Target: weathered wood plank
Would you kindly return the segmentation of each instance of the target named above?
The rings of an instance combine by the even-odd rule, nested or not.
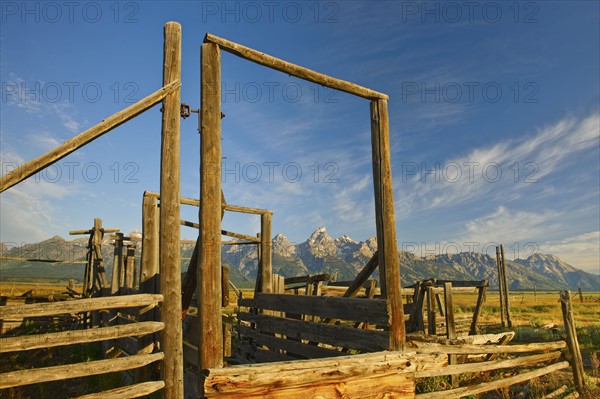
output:
[[[402,398],[414,398],[414,384],[413,375],[416,365],[414,352],[381,352],[371,354],[350,356],[313,360],[303,360],[243,366],[235,366],[223,369],[202,370],[205,376],[204,388],[206,397],[233,398],[252,397],[290,398],[307,397],[337,398],[344,397],[379,398],[387,397]]]
[[[258,363],[271,363],[276,362],[296,360],[294,357],[281,353],[276,352],[258,347],[255,343],[243,339],[238,342],[238,351],[245,357],[249,358]]]
[[[377,250],[358,274],[353,282],[349,286],[343,296],[346,297],[355,297],[376,269],[378,266],[379,256],[378,251]],[[373,295],[374,295],[374,290],[372,291]],[[388,322],[386,319],[386,324]]]
[[[155,305],[163,301],[163,295],[159,294],[135,294],[137,295],[118,296],[89,298],[81,299],[73,301],[26,304],[0,307],[0,319],[4,319],[34,317],[85,312],[95,310],[112,309]]]
[[[388,318],[386,301],[378,299],[362,299],[338,297],[315,296],[309,295],[263,294],[257,294],[254,299],[243,299],[239,300],[239,306],[293,313],[301,312],[303,314],[328,318],[355,321],[367,322],[372,324],[383,325],[387,324]]]
[[[209,33],[207,33],[204,40],[205,43],[215,43],[223,50],[253,62],[305,80],[368,99],[383,99],[387,100],[389,96],[356,84],[329,76],[301,66],[280,59],[250,48],[219,37]]]
[[[411,348],[418,353],[434,353],[457,354],[479,354],[502,353],[524,353],[545,351],[558,350],[565,348],[567,344],[563,341],[543,343],[535,343],[520,345],[473,345],[469,344],[457,345],[445,345],[433,343],[410,341],[417,348]]]
[[[164,381],[152,381],[150,382],[145,382],[109,390],[97,393],[80,396],[73,399],[125,399],[142,397],[158,391],[164,387]]]
[[[569,362],[562,362],[548,366],[529,372],[524,373],[494,381],[486,382],[475,385],[464,387],[443,391],[425,393],[416,395],[416,399],[459,399],[465,396],[473,395],[494,390],[501,388],[506,387],[551,373],[560,370],[569,366]]]
[[[389,333],[384,331],[355,329],[356,328],[334,325],[330,325],[319,323],[289,319],[285,319],[257,314],[253,314],[240,312],[237,317],[241,320],[250,322],[256,324],[259,331],[270,333],[278,333],[294,339],[304,339],[313,342],[325,343],[330,345],[355,349],[360,351],[369,352],[379,351],[387,349],[389,342]]]
[[[142,322],[125,325],[87,329],[85,330],[73,330],[50,333],[23,336],[4,338],[0,338],[0,353],[45,348],[89,342],[94,342],[115,339],[123,337],[138,336],[149,334],[160,331],[164,328],[163,322]]]
[[[317,358],[322,358],[338,356],[345,356],[348,354],[346,353],[309,344],[304,344],[300,342],[279,338],[271,334],[263,334],[253,329],[240,325],[237,328],[239,332],[243,337],[247,337],[252,339],[259,345],[263,345],[268,347],[272,350],[283,350],[288,352],[308,359]]]
[[[0,193],[51,165],[92,141],[119,126],[155,105],[172,92],[179,89],[181,85],[180,80],[172,82],[132,105],[112,115],[96,125],[74,137],[66,141],[52,150],[34,159],[23,164],[14,170],[6,174],[0,178]]]
[[[483,362],[470,363],[454,365],[450,367],[416,372],[415,378],[423,378],[436,377],[450,375],[457,375],[465,373],[471,373],[482,372],[506,368],[530,366],[537,364],[557,360],[561,355],[560,351],[528,356],[505,360],[498,360]]]
[[[121,358],[93,361],[75,364],[71,364],[41,368],[8,372],[0,374],[0,389],[64,379],[83,377],[133,369],[139,367],[164,359],[164,353],[154,353],[156,354],[136,355]]]

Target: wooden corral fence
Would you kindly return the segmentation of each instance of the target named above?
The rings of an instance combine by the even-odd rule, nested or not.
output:
[[[82,343],[123,339],[128,337],[143,336],[163,331],[165,326],[164,322],[141,322],[122,325],[21,336],[0,338],[0,353],[57,347]],[[115,359],[98,360],[81,363],[14,371],[0,374],[0,389],[39,383],[108,373],[139,368],[164,359],[164,352],[137,354]],[[15,317],[47,316],[98,311],[105,311],[111,309],[156,307],[164,300],[161,294],[141,294],[137,295],[89,298],[65,302],[30,304],[0,307],[0,319]],[[162,389],[165,385],[163,381],[152,381],[83,396],[85,399],[113,397],[139,397]]]
[[[180,152],[181,26],[175,22],[167,22],[164,31],[164,62],[162,87],[148,96],[111,116],[39,157],[2,176],[0,183],[0,192],[6,190],[47,167],[156,105],[162,102],[162,133],[160,187],[161,201],[158,240],[159,254],[157,259],[161,269],[160,278],[160,294],[90,298],[72,302],[25,305],[0,308],[0,318],[11,317],[15,311],[31,316],[97,311],[138,306],[147,308],[161,304],[160,322],[149,322],[133,323],[129,326],[119,325],[72,332],[76,338],[65,335],[52,335],[53,342],[59,345],[73,343],[73,339],[85,342],[110,338],[118,339],[130,336],[151,334],[160,331],[162,335],[160,352],[65,366],[18,371],[1,375],[2,386],[13,386],[80,376],[97,374],[140,367],[156,361],[162,361],[160,369],[163,381],[149,382],[123,388],[111,393],[112,397],[138,397],[164,387],[165,399],[183,398],[183,373],[181,319],[180,230]],[[37,337],[38,341],[50,346],[43,337]],[[91,397],[109,397],[106,392]],[[27,337],[15,337],[13,344]],[[93,335],[96,329],[100,335]],[[3,342],[2,349],[8,348]],[[93,265],[96,260],[90,259]]]

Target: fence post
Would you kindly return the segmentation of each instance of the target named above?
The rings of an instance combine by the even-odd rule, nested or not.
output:
[[[386,299],[390,328],[390,350],[401,350],[406,340],[403,305],[403,299],[401,293],[400,269],[396,233],[396,225],[394,207],[389,129],[388,101],[383,99],[372,100],[370,106],[372,157],[375,211],[380,277],[381,296]]]
[[[504,306],[505,302],[504,299],[504,279],[502,275],[502,264],[500,251],[500,247],[496,245],[496,259],[498,274],[499,300],[501,321],[502,328],[506,327],[505,313]]]
[[[165,384],[164,399],[179,399],[183,397],[183,367],[181,289],[180,240],[180,100],[181,89],[179,87],[163,99],[161,161],[160,188],[160,269],[160,288],[164,298],[161,309],[162,319],[165,325],[161,341],[164,358],[161,373]],[[163,86],[181,79],[181,25],[175,22],[167,22],[164,31],[164,55]]]
[[[221,225],[222,207],[221,174],[222,151],[221,146],[221,59],[218,44],[206,43],[201,45],[201,102],[200,191],[200,242],[199,259],[197,275],[198,307],[200,337],[198,365],[199,370],[223,366],[223,329],[221,312],[222,308],[221,275]]]
[[[577,391],[582,394],[584,393],[585,384],[584,375],[584,368],[576,331],[570,291],[561,291],[560,294],[561,307],[563,315],[564,324],[566,335],[566,341],[571,357],[570,361],[574,379],[574,384]]]
[[[261,277],[260,292],[267,293],[272,293],[272,236],[271,232],[272,226],[272,216],[270,212],[266,212],[261,215],[261,241],[260,246],[261,246],[260,269]]]
[[[509,287],[508,282],[507,272],[505,259],[504,247],[502,243],[500,246],[501,256],[501,260],[502,274],[504,290],[504,298],[505,302],[504,306],[506,318],[507,326],[509,329],[512,328],[512,323],[510,313]]]
[[[453,303],[452,282],[444,282],[444,294],[445,314],[447,333],[447,338],[452,340],[457,338],[454,316]],[[451,379],[451,384],[453,388],[458,387],[459,383],[458,376],[452,374]],[[449,365],[457,364],[457,355],[451,353],[448,357]]]

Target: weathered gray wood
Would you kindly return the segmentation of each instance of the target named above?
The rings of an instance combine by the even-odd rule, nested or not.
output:
[[[152,107],[159,102],[170,93],[180,88],[181,84],[179,80],[167,85],[125,109],[114,114],[91,128],[68,140],[54,149],[39,157],[25,163],[14,170],[6,174],[0,178],[0,193],[51,165],[78,149],[131,119]]]
[[[427,305],[428,327],[428,334],[433,336],[437,335],[436,324],[436,307],[435,296],[432,285],[427,288]]]
[[[483,306],[485,302],[486,295],[487,285],[483,285],[478,288],[478,296],[476,305],[471,323],[469,335],[475,335],[479,333],[478,322]]]
[[[401,399],[414,397],[414,385],[413,374],[416,367],[416,355],[412,352],[382,352],[359,355],[338,357],[326,359],[289,361],[270,364],[259,364],[218,369],[202,370],[205,375],[204,388],[207,397],[230,398],[236,397],[315,398],[396,398]]]
[[[504,281],[502,263],[500,251],[500,246],[496,246],[496,260],[498,272],[499,297],[500,303],[500,307],[501,325],[504,329],[506,326],[506,316],[504,294],[505,296],[504,285]]]
[[[504,309],[505,309],[507,326],[509,329],[512,328],[512,322],[510,312],[510,303],[509,288],[507,272],[505,257],[504,248],[503,244],[500,245],[501,257],[501,262],[503,282],[504,292],[504,302],[505,300]]]
[[[241,355],[258,363],[268,363],[286,361],[295,360],[295,358],[286,354],[282,353],[276,352],[258,347],[254,342],[250,342],[244,339],[238,340],[237,348]]]
[[[198,298],[198,308],[200,324],[200,335],[199,368],[223,367],[223,338],[221,314],[222,295],[221,290],[221,218],[222,214],[221,167],[222,158],[221,141],[221,82],[220,51],[217,45],[208,43],[201,46],[201,138],[200,157],[202,167],[200,173],[200,209],[199,213],[200,225],[200,250],[197,276]]]
[[[555,364],[531,371],[491,382],[486,382],[475,385],[448,390],[426,393],[416,395],[415,399],[459,399],[465,396],[473,395],[494,390],[501,388],[506,387],[551,373],[562,369],[568,367],[568,362],[562,362]]]
[[[165,358],[161,368],[162,377],[165,382],[164,395],[165,399],[181,399],[183,395],[183,373],[181,319],[182,315],[181,294],[180,235],[180,118],[181,90],[177,89],[163,99],[161,161],[160,190],[160,228],[159,245],[160,267],[160,291],[165,296],[160,315],[166,326],[162,333],[161,343]],[[164,29],[164,53],[163,86],[181,79],[181,24],[174,22],[167,22]]]
[[[454,354],[480,354],[503,353],[523,353],[558,350],[562,349],[567,346],[564,341],[560,341],[544,343],[535,343],[520,345],[511,345],[507,346],[501,345],[475,345],[471,344],[449,345],[445,345],[434,343],[412,341],[410,342],[417,347],[412,349],[418,353],[427,353],[431,354],[435,353]]]
[[[333,349],[329,349],[309,344],[305,344],[297,341],[293,341],[277,337],[271,334],[263,334],[251,328],[240,325],[237,327],[239,334],[245,338],[251,338],[257,345],[261,346],[263,345],[268,347],[272,350],[282,350],[308,359],[332,357],[337,356],[345,356],[348,354]]]
[[[311,275],[301,276],[289,277],[284,279],[284,285],[302,284],[311,283],[319,281],[329,281],[331,275],[327,274],[319,274],[315,275]],[[329,283],[332,284],[334,283]]]
[[[80,396],[74,399],[125,399],[143,397],[158,391],[164,387],[164,381],[150,381],[109,390],[97,393]]]
[[[0,338],[0,353],[45,348],[89,342],[94,342],[132,336],[139,336],[160,331],[164,328],[163,322],[143,322],[126,325],[96,328],[81,330],[72,330],[50,333],[14,337]]]
[[[222,306],[226,308],[229,304],[229,268],[225,267],[222,267],[222,278],[221,282],[222,302]]]
[[[301,312],[303,314],[328,318],[355,321],[361,321],[379,325],[383,325],[387,323],[387,309],[385,300],[373,299],[374,300],[339,297],[332,297],[307,295],[267,294],[257,294],[254,299],[240,299],[239,306],[293,313]]]
[[[113,309],[144,306],[151,305],[155,305],[163,301],[163,296],[159,294],[139,294],[135,295],[106,297],[89,298],[73,301],[40,303],[5,306],[0,307],[0,319],[22,318],[31,317],[47,316],[63,314],[70,314],[90,311],[94,310]]]
[[[0,374],[0,389],[45,382],[103,374],[120,371],[128,370],[143,366],[162,359],[164,357],[163,353],[154,353],[156,354],[137,355],[113,359],[109,359],[57,366],[8,372]]]
[[[400,274],[394,205],[392,178],[388,107],[387,99],[378,99],[371,102],[371,136],[376,224],[378,248],[378,261],[380,272],[384,277],[380,283],[382,297],[387,299],[390,331],[390,336],[389,350],[401,350],[406,340]]]
[[[553,361],[561,357],[561,352],[552,352],[504,360],[498,360],[482,362],[459,364],[451,365],[451,367],[432,369],[433,370],[420,371],[415,374],[415,378],[426,378],[444,376],[454,376],[466,373],[477,373],[500,369],[509,368],[531,366],[541,363]]]
[[[360,290],[363,286],[368,280],[377,267],[379,258],[379,253],[377,250],[358,274],[355,279],[344,294],[343,297],[355,297]]]
[[[247,321],[256,324],[257,330],[268,333],[275,333],[284,335],[289,339],[302,339],[314,342],[322,343],[340,347],[344,347],[366,352],[373,352],[387,349],[389,344],[389,333],[384,331],[356,329],[352,327],[333,325],[290,319],[285,319],[258,314],[253,314],[241,312],[237,314],[240,320]]]
[[[111,285],[111,294],[115,294],[119,291],[120,285],[120,276],[123,266],[123,233],[116,232],[117,237],[114,241],[114,253],[112,274]]]
[[[576,390],[583,395],[585,388],[585,375],[581,353],[579,346],[572,305],[570,291],[561,291],[560,296],[561,306],[566,336],[566,343],[571,355],[570,361],[574,379],[574,383]]]
[[[305,80],[368,99],[383,99],[387,100],[390,96],[350,82],[334,78],[312,70],[283,60],[239,44],[230,41],[211,34],[207,33],[204,40],[205,43],[215,43],[223,50],[253,62]]]

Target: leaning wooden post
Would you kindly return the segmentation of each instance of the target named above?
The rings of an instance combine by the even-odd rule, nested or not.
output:
[[[509,290],[507,272],[505,260],[504,247],[502,243],[500,246],[501,255],[501,259],[502,275],[504,282],[503,281],[504,289],[504,296],[505,304],[504,306],[506,315],[507,327],[512,329],[512,323],[510,315],[510,311]]]
[[[181,308],[180,225],[180,87],[167,96],[163,101],[160,187],[160,234],[159,238],[160,264],[160,288],[164,298],[161,310],[162,320],[165,325],[161,341],[164,354],[163,366],[161,368],[162,378],[165,382],[164,399],[179,399],[183,397],[183,364]],[[167,22],[164,31],[164,55],[163,86],[181,79],[181,25],[175,22]]]
[[[571,357],[570,361],[574,378],[574,384],[577,391],[583,395],[585,387],[584,370],[582,358],[577,336],[571,299],[571,295],[570,291],[561,291],[560,296],[561,306],[563,317],[566,336],[566,341]]]
[[[201,137],[200,158],[201,162],[200,179],[200,209],[199,213],[200,225],[200,254],[197,274],[198,304],[200,338],[198,366],[200,370],[223,366],[223,338],[221,308],[222,304],[221,279],[221,220],[222,208],[221,185],[221,164],[222,160],[221,137],[221,95],[220,48],[215,44],[208,43],[201,45]]]
[[[486,292],[488,284],[488,280],[484,280],[483,286],[478,287],[478,294],[477,303],[474,312],[471,324],[470,329],[469,335],[477,335],[479,332],[478,324],[478,320],[481,314],[482,309],[485,302]]]
[[[500,247],[496,245],[496,259],[498,274],[499,299],[500,304],[500,308],[501,324],[502,328],[506,327],[505,315],[504,306],[504,279],[502,275],[501,256],[500,251]]]
[[[378,253],[380,273],[384,278],[380,278],[380,282],[382,297],[386,297],[390,328],[390,350],[402,350],[406,338],[403,309],[397,241],[391,168],[391,156],[389,130],[388,103],[385,99],[372,100],[370,107],[371,117],[371,132],[374,190]]]
[[[261,246],[260,269],[261,275],[260,292],[267,293],[272,293],[272,243],[271,239],[272,235],[271,233],[272,225],[272,216],[270,212],[266,212],[261,215],[261,241],[260,246]]]

